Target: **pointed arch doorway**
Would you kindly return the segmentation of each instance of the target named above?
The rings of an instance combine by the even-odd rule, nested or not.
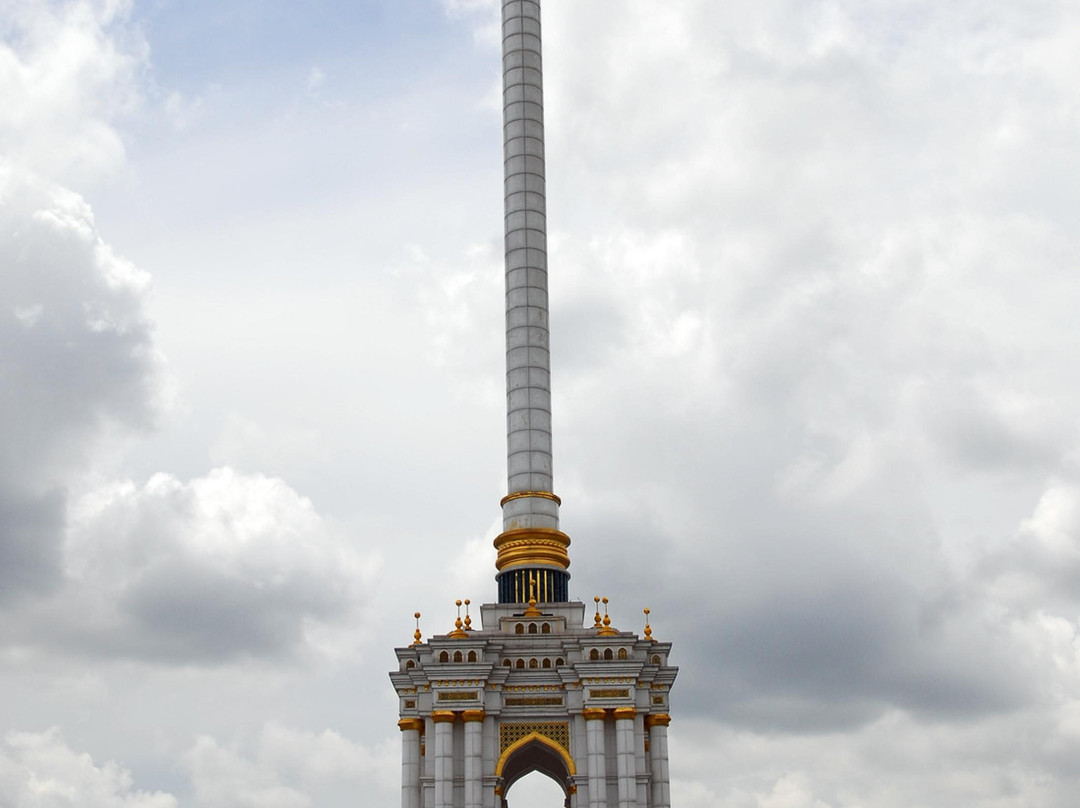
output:
[[[562,791],[564,808],[571,808],[571,794],[577,792],[572,780],[576,772],[573,759],[560,745],[537,733],[532,733],[511,745],[502,754],[496,766],[496,775],[499,779],[500,785],[498,793],[502,795],[501,808],[509,808],[507,795],[514,784],[528,775],[537,773],[551,780]]]
[[[561,808],[567,804],[563,786],[539,772],[533,772],[521,777],[508,792],[506,798],[510,808]]]

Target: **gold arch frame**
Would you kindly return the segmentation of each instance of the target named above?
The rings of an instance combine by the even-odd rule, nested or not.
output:
[[[568,751],[559,744],[536,732],[532,732],[508,746],[500,756],[495,768],[495,775],[500,778],[506,763],[514,753],[533,742],[536,741],[556,752],[563,761],[570,776],[576,775],[576,767]]]

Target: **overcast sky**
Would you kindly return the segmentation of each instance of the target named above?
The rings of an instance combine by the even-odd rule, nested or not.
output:
[[[544,0],[556,488],[572,546],[573,597],[610,596],[614,625],[640,631],[644,605],[681,670],[672,701],[671,767],[676,808],[1074,808],[1080,782],[1080,5],[1068,0]],[[425,636],[452,628],[454,598],[495,599],[493,548],[505,486],[499,57],[495,0],[0,0],[0,780],[0,806],[15,808],[340,808],[398,803],[400,742],[388,672],[419,608]],[[515,808],[558,806],[537,775],[509,793]]]

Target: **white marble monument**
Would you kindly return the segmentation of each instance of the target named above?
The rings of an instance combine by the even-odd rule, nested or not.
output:
[[[586,604],[569,600],[569,537],[559,529],[559,499],[553,492],[548,321],[544,141],[539,0],[503,0],[503,92],[504,108],[508,494],[502,501],[504,530],[495,541],[498,602],[481,605],[481,629],[473,628],[469,601],[459,602],[454,630],[422,642],[418,615],[414,644],[396,649],[398,668],[389,675],[398,694],[402,743],[402,808],[507,808],[507,795],[516,779],[538,770],[562,786],[568,808],[670,808],[667,742],[669,693],[678,669],[667,664],[671,645],[653,640],[646,610],[644,636],[612,627],[605,599],[594,598],[594,613],[586,624]]]

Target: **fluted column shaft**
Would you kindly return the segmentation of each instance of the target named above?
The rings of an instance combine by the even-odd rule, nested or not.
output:
[[[648,715],[647,720],[649,731],[650,760],[652,773],[652,803],[650,808],[670,808],[670,781],[668,751],[668,725],[671,717],[666,714]]]
[[[454,716],[452,712],[444,711],[436,711],[432,713],[432,718],[435,723],[435,781],[434,786],[435,808],[453,808],[453,726]]]
[[[636,786],[634,744],[634,720],[637,713],[633,707],[615,709],[616,745],[618,780],[618,808],[636,808]]]
[[[399,720],[399,726],[402,733],[402,808],[420,808],[420,727],[423,721],[418,718]]]
[[[482,732],[485,715],[484,710],[470,710],[463,713],[464,725],[464,774],[465,778],[464,793],[464,802],[465,808],[483,808],[482,769]]]
[[[539,0],[503,0],[503,38],[504,166],[507,384],[508,493],[553,492],[552,463],[546,224],[546,199],[540,13]],[[546,497],[520,497],[504,503],[504,530],[535,527],[558,528],[558,502]]]
[[[587,708],[583,712],[586,723],[586,736],[588,771],[588,808],[606,808],[606,767],[604,733],[604,724],[605,714],[604,710],[595,708]]]

